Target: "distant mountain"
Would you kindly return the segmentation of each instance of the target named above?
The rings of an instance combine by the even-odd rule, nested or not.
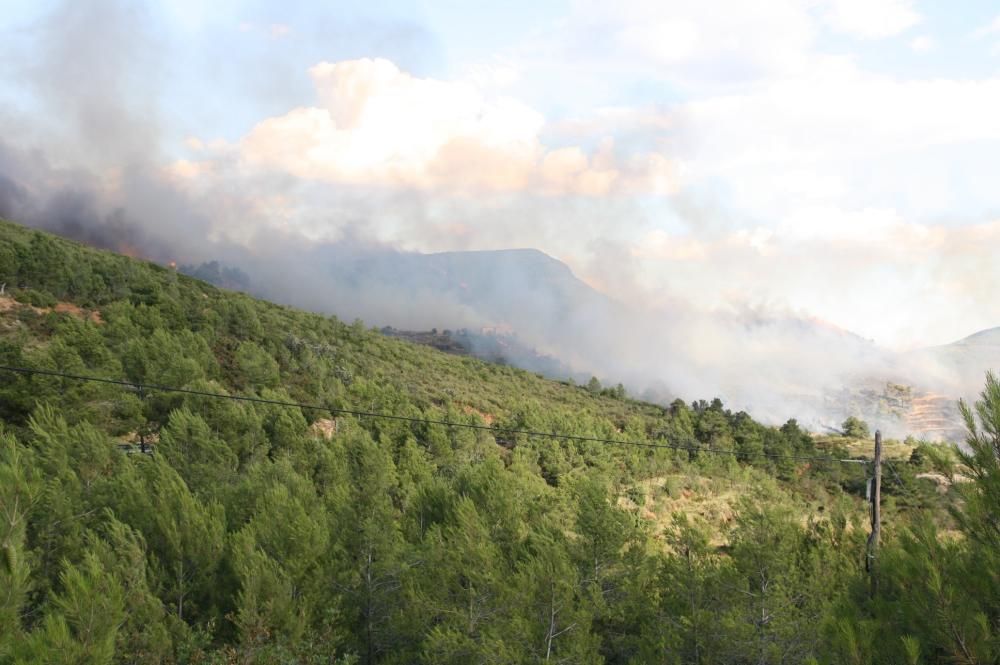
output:
[[[978,332],[951,344],[952,347],[964,346],[991,347],[994,349],[1000,349],[1000,327],[995,327]]]
[[[950,344],[920,349],[908,355],[909,359],[936,384],[943,386],[957,394],[969,397],[980,390],[987,370],[1000,370],[1000,326],[977,332]]]
[[[535,249],[444,252],[431,254],[357,250],[335,246],[321,249],[331,289],[325,293],[325,306],[339,315],[349,311],[369,324],[407,330],[464,329],[487,345],[475,344],[476,354],[489,359],[497,355],[496,343],[510,344],[516,337],[516,344],[502,356],[512,364],[551,375],[553,356],[574,371],[598,372],[600,366],[587,361],[607,355],[607,336],[598,333],[626,315],[626,308],[583,282],[563,263]]]
[[[341,243],[318,246],[301,255],[297,271],[284,271],[246,256],[238,268],[212,261],[196,266],[182,265],[180,271],[222,287],[239,290],[310,309],[329,312],[347,320],[356,317],[393,335],[456,353],[470,354],[490,361],[509,364],[556,378],[588,378],[596,368],[588,367],[586,372],[572,366],[572,361],[606,355],[605,336],[594,333],[625,313],[625,308],[578,279],[566,264],[535,249],[443,252],[425,254]],[[417,332],[433,329],[454,331],[451,336]],[[565,342],[572,338],[572,352]]]
[[[477,314],[482,325],[505,326],[519,331],[541,330],[550,324],[579,318],[583,313],[595,316],[607,315],[616,307],[615,303],[577,278],[565,264],[537,250],[531,249],[449,252],[427,254],[386,252],[340,256],[330,265],[337,282],[360,293],[382,293],[387,289],[419,302],[428,298],[457,305],[456,310]],[[437,327],[457,327],[464,322],[440,320]]]

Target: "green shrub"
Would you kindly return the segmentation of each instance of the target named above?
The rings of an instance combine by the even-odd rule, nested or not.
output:
[[[14,297],[18,302],[40,308],[49,308],[53,307],[57,304],[58,300],[48,292],[27,288],[16,290]]]

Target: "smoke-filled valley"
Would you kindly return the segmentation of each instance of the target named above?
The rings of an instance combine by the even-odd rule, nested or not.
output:
[[[705,310],[677,297],[668,306],[643,308],[614,299],[579,280],[566,265],[535,249],[430,253],[404,251],[356,237],[333,242],[311,241],[287,232],[271,231],[241,245],[219,236],[213,240],[210,213],[164,183],[147,183],[142,175],[106,195],[85,184],[93,178],[79,174],[59,174],[42,165],[33,169],[9,147],[0,146],[0,215],[98,247],[152,259],[223,286],[349,320],[360,318],[369,326],[414,330],[465,330],[474,333],[467,346],[473,354],[506,361],[554,377],[584,381],[592,374],[606,385],[622,383],[631,394],[665,404],[678,397],[687,400],[716,397],[767,422],[781,423],[793,416],[817,431],[839,424],[847,415],[859,415],[894,435],[953,439],[962,424],[951,402],[974,394],[986,370],[1000,365],[1000,347],[989,330],[951,345],[897,354],[831,324],[789,312],[758,309]],[[482,344],[492,339],[516,345],[503,359]],[[927,409],[930,399],[932,418],[918,418],[917,410]],[[905,387],[894,396],[893,384]]]
[[[172,265],[223,286],[349,320],[360,318],[368,325],[406,330],[465,329],[499,338],[510,336],[523,351],[506,360],[560,378],[584,380],[592,374],[606,385],[623,384],[630,393],[658,402],[716,397],[765,421],[779,423],[793,416],[817,431],[839,424],[848,415],[860,415],[893,434],[952,439],[962,426],[950,402],[973,396],[986,370],[1000,365],[1000,347],[989,331],[948,346],[896,353],[826,322],[787,311],[752,307],[707,310],[677,296],[661,307],[622,302],[585,284],[562,262],[533,249],[431,253],[407,252],[364,238],[359,231],[339,241],[312,241],[287,230],[262,231],[243,244],[225,238],[211,218],[212,206],[189,198],[142,167],[109,190],[98,188],[94,174],[53,170],[43,159],[0,144],[0,216],[90,244]],[[930,421],[914,417],[935,394],[943,398]],[[890,383],[905,386],[909,399],[895,399]],[[249,202],[234,200],[250,216]]]

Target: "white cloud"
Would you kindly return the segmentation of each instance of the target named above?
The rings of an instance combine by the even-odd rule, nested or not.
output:
[[[933,50],[936,46],[935,40],[925,35],[920,35],[911,40],[910,47],[914,52],[923,53]]]
[[[994,38],[1000,34],[1000,15],[997,15],[992,21],[973,32],[973,38],[980,40]],[[1000,41],[994,41],[989,48],[989,52],[993,55],[1000,55]]]
[[[963,157],[992,153],[1000,136],[1000,79],[955,81],[944,79],[903,81],[864,72],[848,61],[830,59],[805,75],[775,80],[742,94],[722,95],[684,104],[676,110],[676,122],[685,129],[686,137],[673,155],[688,186],[704,182],[724,182],[733,199],[732,204],[744,213],[774,219],[788,209],[808,204],[847,206],[878,204],[867,196],[910,209],[926,203],[946,181],[933,180],[947,174],[950,165],[933,156],[935,152],[964,149]],[[961,184],[967,190],[985,192],[990,183],[980,172]]]
[[[293,31],[291,26],[283,23],[272,23],[268,25],[261,25],[248,21],[243,21],[238,24],[238,30],[242,33],[266,35],[274,40],[283,39],[289,36]]]
[[[543,145],[539,137],[546,120],[540,113],[511,97],[490,95],[486,89],[471,82],[421,79],[399,70],[391,61],[369,59],[334,63],[321,63],[310,69],[320,106],[296,109],[258,123],[240,143],[241,158],[249,167],[280,170],[304,179],[344,183],[389,185],[458,193],[531,191],[549,194],[577,194],[597,197],[616,191],[662,191],[670,186],[671,170],[666,160],[653,153],[617,157],[612,140],[603,141],[599,150],[589,152],[575,145],[553,149]]]
[[[747,80],[800,68],[815,35],[815,22],[806,3],[795,0],[770,0],[764,3],[734,2],[730,0],[704,0],[700,2],[677,0],[622,0],[613,4],[596,0],[586,0],[575,4],[573,16],[565,23],[562,32],[548,37],[565,58],[593,58],[599,68],[620,67],[631,69],[652,67],[660,70],[655,73],[694,85],[704,84],[719,76],[733,76]]]
[[[637,24],[624,27],[616,36],[620,45],[626,48],[634,48],[649,56],[656,61],[668,64],[682,62],[697,55],[702,37],[698,26],[693,20],[681,18],[682,19],[667,19],[645,24]]]
[[[823,16],[829,26],[838,32],[864,39],[879,39],[893,36],[902,33],[919,22],[922,16],[913,9],[911,0],[831,0]]]
[[[1000,34],[1000,15],[998,15],[989,23],[981,27],[974,31],[973,36],[977,38],[981,38],[995,34]]]
[[[274,23],[268,26],[268,31],[271,37],[277,39],[284,38],[290,35],[293,29],[289,25],[280,23]]]

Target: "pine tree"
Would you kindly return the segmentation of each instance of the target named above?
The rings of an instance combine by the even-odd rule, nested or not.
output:
[[[760,665],[792,661],[801,662],[815,652],[819,637],[815,628],[821,615],[815,607],[809,578],[800,566],[804,536],[786,508],[774,507],[761,508],[747,499],[742,506],[730,536],[733,567],[733,580],[724,583],[730,590],[727,609],[722,623],[726,648],[731,654],[743,654],[748,661]]]
[[[558,662],[587,663],[600,663],[599,639],[591,630],[592,615],[590,607],[581,596],[579,577],[568,555],[566,545],[558,534],[539,534],[533,538],[531,545],[532,556],[520,564],[511,584],[514,612],[512,619],[514,634],[520,636],[522,652],[521,662],[554,663]]]
[[[418,619],[416,629],[420,632],[428,631],[422,645],[422,653],[428,663],[485,663],[503,649],[502,640],[505,625],[504,594],[508,580],[503,560],[473,502],[466,497],[457,501],[447,525],[434,525],[427,534],[422,548],[425,553],[420,566],[414,568],[409,576],[408,595],[412,598],[413,618]]]
[[[648,661],[665,663],[680,662],[696,664],[715,662],[718,649],[718,628],[724,604],[722,588],[722,564],[710,546],[708,534],[686,515],[675,514],[665,538],[671,553],[662,560],[658,576],[659,606],[651,609],[644,648]]]
[[[994,657],[1000,657],[1000,381],[991,371],[986,378],[986,385],[979,400],[971,407],[964,402],[959,405],[968,430],[966,441],[967,451],[959,451],[959,456],[973,481],[959,487],[965,502],[964,510],[955,511],[956,520],[968,538],[971,556],[970,573],[974,575],[973,584],[983,602],[982,609],[984,620],[992,635]]]
[[[30,571],[26,541],[27,522],[32,509],[39,499],[41,488],[40,478],[29,452],[20,446],[12,435],[0,431],[0,662],[10,655],[16,643],[22,639],[21,615],[30,585]]]
[[[376,663],[399,644],[398,616],[401,606],[402,575],[405,568],[404,545],[396,509],[392,500],[398,486],[393,462],[388,452],[363,432],[355,429],[346,433],[343,451],[347,456],[352,487],[348,501],[338,512],[331,514],[331,527],[338,536],[333,545],[332,589],[341,599],[344,618],[351,632],[353,651],[359,655],[363,663]]]
[[[170,661],[173,649],[166,619],[166,611],[163,604],[150,587],[151,572],[148,565],[146,544],[140,533],[112,516],[106,515],[99,531],[88,533],[88,546],[100,562],[102,569],[112,575],[122,584],[125,617],[118,630],[116,646],[116,661],[123,662],[161,663]]]
[[[232,538],[233,565],[240,584],[236,620],[244,647],[271,640],[285,644],[293,644],[312,628],[316,616],[323,604],[316,591],[321,574],[322,558],[328,547],[329,536],[327,516],[314,496],[296,497],[287,485],[276,485],[259,497],[252,520]]]
[[[200,503],[180,477],[160,456],[141,464],[123,479],[123,492],[116,510],[126,522],[141,532],[148,546],[152,566],[163,587],[164,601],[171,604],[178,619],[185,621],[204,616],[210,604],[192,604],[192,600],[210,601],[212,594],[212,582],[224,550],[224,510],[219,503]]]
[[[16,650],[15,661],[66,664],[105,665],[111,663],[115,653],[115,644],[119,628],[125,619],[123,591],[120,582],[111,574],[104,570],[97,556],[89,551],[77,566],[66,562],[60,578],[61,591],[52,599],[52,608],[46,613],[43,623]]]
[[[222,441],[215,436],[204,419],[184,408],[171,412],[167,425],[163,428],[157,450],[196,495],[209,497],[217,495],[219,490],[234,479],[238,463],[235,453]]]

